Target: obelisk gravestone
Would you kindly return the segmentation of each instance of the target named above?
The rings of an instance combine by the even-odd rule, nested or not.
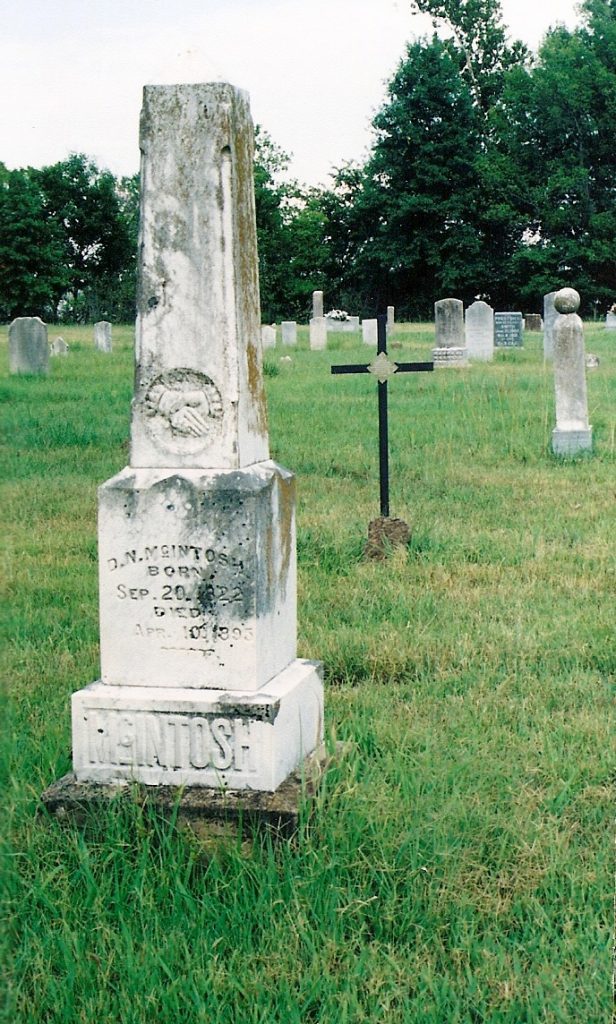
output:
[[[252,160],[253,134],[247,95],[225,83],[204,85],[146,86],[141,120],[142,180],[135,392],[133,403],[130,465],[99,490],[99,534],[101,679],[73,696],[73,748],[76,779],[104,783],[135,780],[151,785],[187,785],[216,789],[273,791],[322,740],[323,700],[320,666],[296,658],[296,585],[293,475],[269,459],[262,367]]]

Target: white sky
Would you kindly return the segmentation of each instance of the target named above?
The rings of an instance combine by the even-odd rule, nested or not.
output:
[[[411,38],[430,32],[430,20],[410,14],[408,0],[0,0],[2,51],[0,63],[0,159],[10,168],[56,163],[72,152],[84,152],[116,174],[131,174],[139,167],[138,122],[143,84],[223,80],[249,90],[253,119],[264,127],[279,146],[293,157],[290,172],[305,184],[328,184],[328,173],[346,160],[361,158],[370,146],[370,119],[383,102],[386,85]],[[576,0],[502,0],[504,20],[512,35],[535,49],[547,28],[559,22],[574,28]]]

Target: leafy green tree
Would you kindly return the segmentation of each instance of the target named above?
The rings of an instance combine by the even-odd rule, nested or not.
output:
[[[62,262],[68,277],[68,287],[84,319],[97,319],[110,311],[105,297],[111,282],[129,266],[134,255],[135,243],[118,193],[116,179],[109,171],[101,170],[83,154],[73,154],[67,160],[31,172],[32,179],[38,186],[43,198],[43,207],[46,217],[55,223],[61,235],[63,248]]]
[[[467,81],[475,102],[483,114],[487,115],[501,93],[506,72],[511,67],[523,63],[529,54],[525,46],[520,40],[509,43],[503,19],[500,0],[409,0],[412,13],[424,13],[432,17],[435,28],[445,29],[449,33],[446,37],[447,44],[453,44],[453,51],[463,55],[460,71]]]
[[[334,197],[328,198],[330,230],[338,235],[332,246],[345,266],[342,290],[354,296],[364,316],[393,303],[403,315],[429,315],[435,298],[448,294],[471,296],[477,288],[477,266],[481,256],[481,242],[476,230],[476,211],[480,202],[477,162],[481,149],[481,120],[468,83],[460,73],[462,56],[436,37],[411,44],[388,87],[388,99],[373,121],[376,137],[372,154],[363,169],[348,169],[337,177]]]
[[[519,238],[511,263],[511,275],[525,306],[539,308],[542,294],[565,283],[580,290],[587,312],[595,301],[605,306],[613,300],[616,277],[616,156],[613,127],[616,122],[616,20],[613,0],[593,0],[583,6],[584,24],[573,32],[559,26],[547,34],[534,67],[514,70],[507,78],[502,100],[494,115],[496,141],[491,155],[492,167],[500,166],[501,189],[518,220]]]
[[[0,316],[5,322],[19,316],[40,316],[44,319],[53,319],[58,302],[68,284],[68,273],[63,261],[63,240],[57,224],[47,216],[42,195],[30,172],[23,170],[8,171],[2,164],[0,175]]]

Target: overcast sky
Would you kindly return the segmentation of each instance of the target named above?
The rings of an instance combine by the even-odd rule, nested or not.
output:
[[[139,167],[138,122],[143,84],[226,80],[249,91],[253,118],[263,126],[282,149],[292,155],[291,173],[305,184],[327,184],[331,168],[364,155],[370,143],[370,119],[385,97],[385,82],[392,76],[408,41],[431,30],[428,18],[410,15],[408,0],[0,0],[3,51],[0,63],[0,159],[10,168],[56,163],[72,152],[84,152],[116,174],[132,174]],[[502,0],[504,20],[512,35],[535,49],[546,30],[559,21],[573,28],[577,22],[575,0]]]

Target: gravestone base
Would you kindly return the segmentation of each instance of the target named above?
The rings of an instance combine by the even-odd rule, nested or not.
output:
[[[78,781],[74,772],[68,773],[46,789],[41,796],[41,808],[59,820],[70,819],[82,824],[89,811],[129,802],[150,807],[186,823],[202,839],[218,839],[222,834],[234,838],[239,827],[247,838],[257,829],[280,839],[290,838],[298,830],[301,808],[316,797],[325,774],[334,759],[342,754],[338,748],[331,757],[322,743],[314,752],[307,756],[273,793],[247,790],[242,791],[169,786],[153,787],[120,783],[109,785]]]
[[[555,428],[552,432],[552,450],[555,455],[562,456],[571,456],[584,451],[590,451],[592,448],[592,425],[588,429],[566,430]]]
[[[150,786],[197,786],[218,790],[274,792],[288,776],[323,741],[323,689],[321,664],[297,659],[256,692],[226,691],[206,689],[111,686],[99,681],[72,695],[73,767],[77,781],[110,784],[137,782]]]
[[[407,545],[411,535],[411,529],[406,522],[398,518],[380,517],[371,521],[368,528],[368,539],[364,549],[364,555],[367,559],[384,560],[393,548]]]
[[[439,367],[450,366],[468,366],[468,352],[466,348],[460,347],[440,347],[433,349],[432,355],[435,369]]]

